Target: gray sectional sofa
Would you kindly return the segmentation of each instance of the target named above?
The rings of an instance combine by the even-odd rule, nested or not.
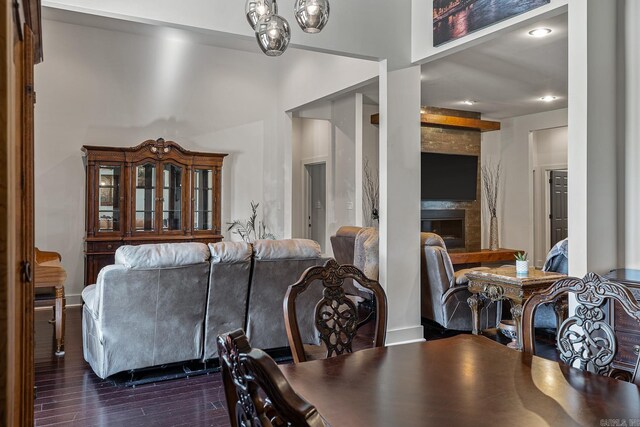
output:
[[[124,246],[117,250],[114,265],[101,269],[96,284],[84,288],[82,295],[84,301],[82,325],[84,357],[98,376],[104,378],[119,372],[191,360],[205,360],[217,357],[216,338],[219,334],[243,327],[256,347],[267,349],[286,347],[288,343],[285,331],[282,304],[287,287],[296,282],[306,268],[324,264],[327,259],[321,257],[319,244],[310,240],[293,239],[289,240],[259,240],[252,245],[238,242],[223,242],[215,244],[188,243]],[[306,342],[317,344],[312,319],[313,308],[321,296],[309,294],[300,312],[310,314],[299,320]]]

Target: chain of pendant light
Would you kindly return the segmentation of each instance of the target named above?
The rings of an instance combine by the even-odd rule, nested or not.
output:
[[[291,33],[288,21],[278,14],[277,0],[247,0],[245,9],[247,20],[256,33],[256,38],[261,49],[267,56],[280,56],[287,48],[290,41]],[[296,20],[303,31],[312,34],[320,32],[329,21],[329,0],[295,0],[294,13]]]

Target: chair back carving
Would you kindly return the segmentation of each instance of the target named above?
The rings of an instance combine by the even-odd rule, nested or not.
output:
[[[535,354],[535,334],[533,323],[536,308],[540,305],[554,301],[564,294],[573,293],[578,304],[574,315],[563,322],[557,332],[557,344],[561,360],[571,366],[598,374],[618,377],[611,365],[617,350],[617,343],[614,331],[607,321],[603,307],[607,300],[616,300],[628,315],[640,322],[640,306],[628,288],[620,284],[606,281],[595,273],[589,273],[582,279],[570,277],[556,282],[546,290],[536,293],[526,301],[523,307],[522,325],[524,352]],[[638,382],[638,366],[631,378],[631,382]]]
[[[308,403],[293,390],[273,359],[261,350],[251,348],[243,330],[239,329],[228,334],[220,335],[217,340],[218,350],[229,416],[232,427],[284,426],[321,427],[327,426],[315,407]]]
[[[373,347],[383,347],[386,335],[387,305],[386,294],[378,282],[367,278],[362,271],[352,265],[340,265],[332,258],[324,266],[312,267],[306,270],[302,275],[299,281],[288,288],[284,301],[284,311],[286,331],[295,363],[307,361],[297,321],[296,298],[314,282],[321,282],[324,287],[323,297],[317,304],[315,308],[315,325],[321,341],[327,349],[326,358],[352,352],[352,344],[359,328],[364,322],[359,322],[357,305],[348,297],[344,290],[343,283],[346,279],[352,279],[364,288],[370,290],[373,294],[376,306],[376,316],[375,335],[373,343]]]

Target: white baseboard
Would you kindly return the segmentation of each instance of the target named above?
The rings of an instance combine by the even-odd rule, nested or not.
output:
[[[66,297],[66,306],[78,306],[83,304],[81,294],[68,294],[64,297]]]
[[[412,327],[390,330],[387,331],[386,340],[386,345],[388,346],[405,344],[417,342],[421,342],[425,341],[423,328],[421,325]]]

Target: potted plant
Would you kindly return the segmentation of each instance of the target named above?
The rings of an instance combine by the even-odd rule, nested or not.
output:
[[[528,256],[526,252],[519,252],[515,254],[516,264],[516,273],[519,275],[523,275],[528,274],[529,265]]]

